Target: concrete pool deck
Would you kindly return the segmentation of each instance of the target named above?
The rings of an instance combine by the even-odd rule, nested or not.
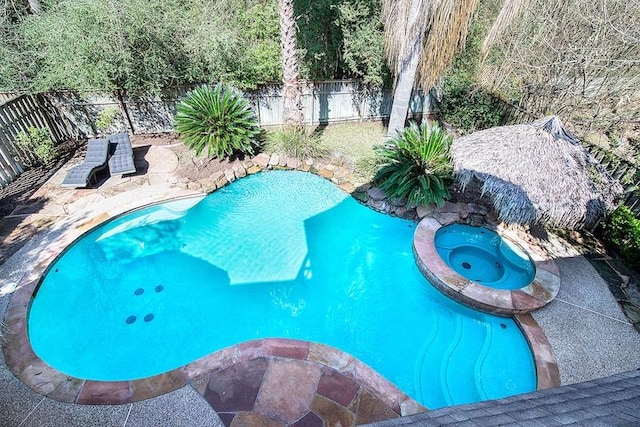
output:
[[[562,283],[558,296],[552,303],[533,314],[547,336],[558,361],[562,383],[569,384],[607,376],[640,367],[640,336],[625,318],[606,285],[587,261],[558,239],[551,241],[557,252],[557,263]],[[53,244],[61,244],[57,241],[65,231],[83,224],[87,227],[101,219],[95,217],[97,212],[120,212],[135,205],[207,191],[252,171],[252,166],[287,166],[288,160],[261,157],[252,163],[201,182],[185,181],[175,174],[179,159],[168,148],[152,147],[144,153],[144,160],[148,165],[146,173],[129,177],[108,179],[96,189],[76,190],[62,189],[58,186],[71,164],[57,172],[34,197],[47,200],[34,214],[23,209],[25,217],[53,220],[53,224],[38,233],[0,268],[0,314],[3,319],[14,288],[25,275],[32,272],[36,259]],[[0,358],[0,425],[182,425],[224,425],[207,398],[206,390],[190,384],[158,397],[119,405],[84,405],[61,403],[31,390],[9,371],[3,356]],[[363,416],[381,412],[379,417],[399,415],[386,413],[384,407],[379,405],[358,417],[358,408],[348,407],[356,395],[327,397],[328,391],[310,394],[311,406],[342,400],[346,405],[342,425],[376,421]],[[287,425],[283,420],[237,418],[233,425]],[[342,174],[330,165],[316,167],[315,172],[327,178]],[[353,390],[352,383],[337,376],[327,375],[324,384],[338,377],[339,390]],[[301,425],[323,425],[311,415],[297,419]],[[309,380],[319,392],[322,375],[317,373]],[[349,180],[341,178],[333,181],[345,190],[350,191]],[[295,394],[294,390],[279,391],[282,399]],[[257,361],[258,369],[265,373],[264,361]],[[311,413],[316,414],[323,410],[317,406]],[[332,413],[341,412],[333,407]]]

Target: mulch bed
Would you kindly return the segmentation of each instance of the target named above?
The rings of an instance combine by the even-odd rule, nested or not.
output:
[[[54,218],[39,218],[35,220],[27,221],[22,216],[7,217],[19,207],[30,204],[29,198],[56,172],[70,159],[74,156],[80,156],[83,150],[79,150],[80,144],[76,141],[67,141],[56,146],[56,159],[46,165],[40,165],[27,170],[5,188],[0,189],[0,266],[24,245],[35,234],[43,228],[50,226],[54,223]]]
[[[28,204],[28,199],[56,172],[72,157],[76,154],[80,145],[77,141],[67,141],[56,146],[56,155],[55,160],[46,165],[40,165],[27,170],[5,188],[0,189],[0,217],[4,218],[16,209],[18,206]]]

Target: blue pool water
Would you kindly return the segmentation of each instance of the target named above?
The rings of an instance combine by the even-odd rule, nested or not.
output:
[[[144,208],[103,224],[79,239],[50,267],[32,303],[27,324],[33,349],[44,361],[64,373],[81,378],[99,380],[131,380],[163,373],[233,344],[258,338],[281,337],[321,342],[356,356],[429,408],[499,397],[535,390],[535,366],[527,342],[513,320],[479,313],[453,302],[434,289],[418,271],[411,251],[415,223],[377,213],[362,205],[329,182],[309,173],[280,171],[257,174],[242,179],[204,198],[177,201]]]
[[[435,242],[436,250],[445,262],[456,272],[466,278],[482,285],[504,290],[518,289],[531,283],[535,276],[535,266],[526,253],[513,243],[503,238],[495,232],[483,227],[478,227],[462,224],[452,224],[439,229],[436,233]]]

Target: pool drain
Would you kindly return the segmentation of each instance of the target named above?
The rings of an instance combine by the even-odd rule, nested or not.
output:
[[[127,317],[126,322],[128,324],[133,324],[136,320],[137,319],[136,316],[132,315],[132,316]]]
[[[144,289],[143,288],[139,288],[135,290],[134,294],[137,296],[142,295],[144,293]]]
[[[150,314],[145,315],[144,320],[145,322],[149,322],[153,320],[154,316],[151,312]]]
[[[462,265],[462,267],[466,269],[470,269],[471,267],[471,265],[467,262],[463,262]]]

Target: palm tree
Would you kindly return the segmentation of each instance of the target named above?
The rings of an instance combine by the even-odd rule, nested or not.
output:
[[[298,57],[296,49],[296,24],[294,16],[293,0],[279,0],[279,7],[283,76],[283,123],[285,128],[298,128],[302,126],[303,116],[302,112],[301,93],[298,81],[299,74]]]
[[[468,27],[479,0],[383,0],[383,16],[385,27],[385,53],[391,69],[396,77],[392,110],[388,130],[388,138],[394,137],[399,129],[403,128],[406,119],[412,90],[415,85],[428,92],[442,73],[451,63],[457,50],[464,46]]]

